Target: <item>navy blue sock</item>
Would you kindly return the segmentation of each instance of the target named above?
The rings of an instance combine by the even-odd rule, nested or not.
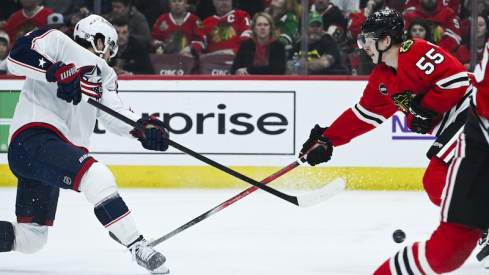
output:
[[[0,252],[7,252],[12,251],[15,238],[14,229],[12,223],[3,221],[0,221]]]

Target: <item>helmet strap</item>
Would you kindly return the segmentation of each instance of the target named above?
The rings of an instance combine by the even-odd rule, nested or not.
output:
[[[376,43],[375,45],[377,50],[379,54],[377,65],[380,65],[382,62],[382,57],[383,53],[387,51],[392,47],[393,43],[392,44],[392,40],[391,38],[391,43],[389,45],[386,49],[382,50],[379,49],[378,43],[380,40],[380,39],[375,42]]]

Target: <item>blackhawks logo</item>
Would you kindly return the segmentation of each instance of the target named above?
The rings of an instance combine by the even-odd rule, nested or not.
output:
[[[231,25],[227,23],[220,23],[212,29],[211,33],[211,37],[213,41],[213,42],[218,43],[222,41],[225,41],[233,38],[236,37],[236,32],[232,26],[233,25]]]
[[[410,104],[411,100],[416,96],[410,90],[406,90],[406,91],[392,95],[392,99],[395,105],[402,111],[406,113],[409,112]]]
[[[400,53],[406,53],[415,42],[415,41],[410,39],[408,40],[403,43],[402,44],[400,48]]]

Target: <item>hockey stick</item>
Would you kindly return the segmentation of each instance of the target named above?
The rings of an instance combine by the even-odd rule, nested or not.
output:
[[[255,186],[254,186],[247,189],[240,193],[217,206],[195,218],[190,221],[167,234],[157,239],[150,242],[149,245],[153,247],[180,233],[185,230],[208,218],[218,212],[238,201],[259,189]],[[345,185],[343,179],[338,178],[327,185],[328,191],[328,195],[323,197],[323,201],[324,200],[328,199],[338,194],[344,189]],[[295,162],[285,167],[268,177],[261,181],[261,183],[266,184],[276,179],[297,167],[301,165],[299,161],[295,161]],[[120,242],[117,238],[113,233],[109,232],[110,236],[115,240],[120,243]]]
[[[292,196],[281,192],[262,183],[260,183],[240,173],[225,166],[210,159],[187,148],[169,139],[168,140],[169,145],[220,170],[259,188],[267,192],[291,203],[301,207],[308,207],[320,203],[323,197],[328,195],[329,190],[325,189],[327,186],[324,187],[311,193],[300,196]],[[144,133],[147,129],[146,127],[115,111],[84,94],[82,94],[82,98],[88,103],[93,106],[132,126],[136,129]]]

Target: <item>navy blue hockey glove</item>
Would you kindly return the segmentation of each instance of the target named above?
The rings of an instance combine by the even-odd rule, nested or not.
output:
[[[412,119],[410,124],[410,128],[412,132],[423,134],[427,134],[433,127],[433,118],[439,114],[436,112],[434,112],[421,106],[421,101],[423,97],[422,95],[416,95],[411,101],[409,110],[412,116]]]
[[[52,82],[57,82],[58,86],[57,93],[57,97],[66,101],[69,103],[73,102],[74,105],[77,105],[81,100],[81,91],[80,80],[78,72],[73,62],[67,65],[60,61],[47,68],[49,69],[46,72],[46,77],[47,81]]]
[[[304,143],[299,156],[301,158],[307,155],[306,159],[308,163],[312,166],[325,162],[329,161],[331,159],[333,151],[333,146],[330,140],[322,135],[327,128],[329,127],[323,128],[316,124],[314,128],[312,129],[308,140]]]
[[[139,140],[144,148],[149,150],[160,151],[166,151],[168,148],[168,143],[169,133],[167,129],[167,125],[162,121],[158,119],[154,116],[150,116],[149,118],[140,118],[137,122],[147,128],[146,132],[144,133],[136,129],[131,130],[131,134]]]

